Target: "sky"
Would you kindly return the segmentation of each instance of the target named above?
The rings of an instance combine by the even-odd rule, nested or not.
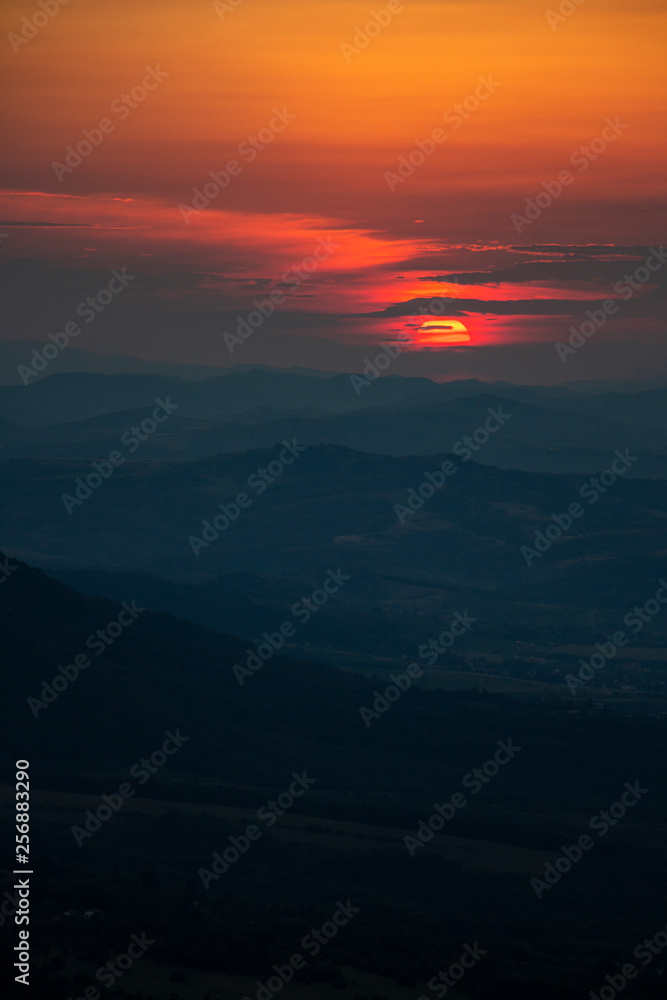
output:
[[[77,304],[106,287],[115,268],[133,277],[75,341],[83,350],[219,366],[253,363],[349,370],[389,342],[401,346],[398,373],[548,382],[588,378],[648,377],[667,372],[664,330],[667,263],[659,261],[664,225],[664,3],[562,0],[550,7],[536,0],[348,2],[344,0],[159,0],[9,1],[2,12],[5,147],[0,176],[0,276],[4,292],[2,340],[44,341],[77,317]]]

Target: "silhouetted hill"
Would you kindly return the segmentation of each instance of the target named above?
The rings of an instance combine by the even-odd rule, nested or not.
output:
[[[329,962],[425,982],[467,940],[481,942],[489,957],[483,980],[471,979],[474,998],[576,995],[635,940],[641,927],[662,927],[661,899],[649,890],[664,862],[666,779],[661,763],[665,725],[656,720],[604,717],[557,702],[530,707],[506,698],[409,690],[367,729],[358,709],[373,702],[376,685],[345,673],[276,656],[241,688],[229,668],[246,644],[164,615],[145,610],[95,656],[96,631],[119,619],[118,603],[83,597],[23,564],[13,568],[0,594],[6,716],[0,740],[6,777],[17,757],[31,760],[33,866],[40,874],[31,909],[31,929],[42,947],[69,960],[34,970],[39,1000],[79,987],[67,950],[77,920],[62,911],[98,907],[95,925],[111,940],[127,941],[128,915],[156,941],[145,975],[155,975],[152,963],[236,974],[261,973],[309,926],[329,918],[335,898],[352,899],[362,914],[326,954]],[[587,828],[590,817],[617,800],[629,781],[647,789],[634,811],[546,899],[538,900],[530,882]],[[315,782],[227,872],[205,891],[198,873],[254,820],[259,823],[257,809],[288,786],[296,772]],[[468,796],[458,815],[412,858],[403,839],[462,787]],[[128,779],[136,793],[79,846],[72,834]],[[160,747],[166,731],[185,739],[177,753],[141,786],[134,765]],[[515,754],[474,796],[464,780],[493,755],[502,740]],[[92,662],[75,677],[69,664],[86,651]],[[51,701],[35,715],[26,699],[44,695]],[[399,933],[401,946],[398,966],[389,945]],[[92,954],[77,948],[74,954],[85,970]],[[505,947],[520,935],[521,949]],[[271,944],[258,949],[258,936]]]
[[[66,350],[60,352],[46,371],[28,379],[30,384],[56,373],[139,374],[167,375],[182,379],[195,381],[234,372],[240,373],[256,369],[281,373],[305,375],[318,378],[328,378],[335,373],[300,367],[282,368],[261,364],[249,365],[241,364],[223,367],[137,358],[116,353],[98,354],[70,344]],[[43,350],[44,342],[31,340],[27,341],[4,341],[0,343],[0,385],[25,385],[17,367],[31,362],[33,349]]]
[[[0,386],[0,416],[27,426],[38,427],[81,420],[105,413],[152,406],[156,397],[170,396],[172,402],[179,406],[179,415],[199,419],[211,419],[253,410],[260,406],[294,409],[316,406],[326,410],[346,412],[427,392],[438,393],[438,385],[429,379],[388,376],[374,383],[371,398],[355,392],[348,375],[337,375],[325,380],[306,376],[252,369],[248,371],[234,372],[193,382],[167,376],[143,374],[133,375],[63,374],[53,376],[27,386]]]
[[[71,344],[53,359],[46,370],[35,377],[29,376],[29,385],[55,374],[77,373],[108,374],[144,374],[165,375],[193,381],[224,373],[224,369],[201,365],[135,358],[115,353],[101,355],[81,348],[75,344]],[[5,341],[0,344],[0,385],[26,385],[19,371],[19,366],[32,364],[34,350],[42,351],[45,343],[38,341]]]
[[[588,477],[544,475],[502,471],[453,457],[456,473],[415,512],[397,516],[395,504],[406,505],[411,494],[446,457],[392,457],[362,453],[335,446],[309,447],[260,493],[254,475],[281,453],[282,445],[269,450],[222,456],[190,463],[125,463],[84,500],[67,511],[62,496],[74,496],[77,480],[93,471],[87,462],[2,462],[3,536],[6,549],[45,567],[136,570],[193,582],[232,572],[313,579],[313,586],[328,567],[434,583],[469,583],[519,599],[620,606],[651,594],[664,570],[661,554],[667,547],[664,486],[658,481],[619,479],[612,487],[580,495]],[[519,548],[528,545],[574,502],[582,502],[583,514],[529,567]],[[218,537],[194,553],[191,537],[202,539],[203,526],[245,490],[251,501]]]
[[[541,472],[593,473],[603,469],[608,456],[621,442],[639,456],[639,462],[628,471],[629,478],[667,478],[667,428],[621,423],[611,417],[565,410],[482,393],[445,399],[428,394],[389,406],[375,406],[351,413],[330,414],[314,408],[291,412],[263,406],[221,423],[184,417],[178,409],[135,452],[139,460],[171,460],[184,461],[272,446],[288,435],[294,435],[306,445],[337,445],[385,455],[430,455],[449,451],[482,426],[492,410],[510,416],[499,433],[492,435],[486,445],[475,454],[475,461],[502,468]],[[123,435],[151,414],[152,407],[104,414],[73,423],[37,428],[0,425],[0,447],[3,458],[99,458],[120,447],[129,458],[134,458],[123,447]]]
[[[553,402],[554,406],[561,410],[604,417],[627,424],[641,424],[647,427],[655,426],[664,429],[667,425],[667,388],[662,387],[633,393],[613,392],[598,393],[583,399],[569,396]]]

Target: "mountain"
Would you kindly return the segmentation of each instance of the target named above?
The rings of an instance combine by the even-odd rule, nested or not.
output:
[[[136,358],[115,353],[102,355],[71,345],[52,360],[45,371],[29,377],[28,385],[56,374],[74,373],[117,374],[151,374],[169,376],[191,381],[195,381],[232,372],[241,373],[257,369],[276,373],[296,374],[318,378],[329,378],[335,373],[300,367],[284,369],[266,365],[236,365],[222,367]],[[31,365],[33,357],[33,350],[41,351],[45,345],[41,341],[0,341],[0,385],[26,385],[18,369],[20,365]]]
[[[108,479],[97,476],[86,500],[76,498],[77,481],[93,472],[90,462],[9,460],[2,463],[3,539],[8,551],[48,568],[138,570],[193,583],[231,572],[312,580],[313,587],[328,568],[344,567],[344,572],[408,578],[425,583],[469,583],[519,599],[620,606],[651,596],[663,571],[662,553],[667,547],[666,498],[662,482],[619,477],[612,487],[586,485],[588,477],[503,471],[447,455],[394,457],[368,454],[335,446],[303,447],[293,435],[287,439],[297,450],[293,463],[281,466],[278,456],[291,457],[281,444],[269,450],[219,456],[190,463],[126,462],[114,470],[107,462]],[[576,501],[582,505],[581,514],[543,554],[526,561],[520,546],[534,546],[538,528],[543,532]],[[412,513],[405,505],[433,471],[450,460],[455,473]],[[218,515],[222,535],[204,526]],[[219,504],[228,510],[227,528]],[[611,450],[605,466],[617,460]]]
[[[291,434],[310,447],[332,444],[385,455],[430,455],[451,450],[484,423],[491,411],[508,415],[500,433],[492,435],[484,447],[475,452],[475,461],[507,469],[563,473],[593,473],[602,469],[620,441],[638,455],[639,461],[627,473],[631,477],[667,479],[667,429],[634,423],[622,424],[615,417],[548,407],[481,393],[442,400],[430,394],[389,405],[377,406],[350,413],[333,414],[314,408],[290,412],[267,406],[239,414],[223,422],[182,417],[180,408],[140,445],[135,457],[145,461],[186,461],[261,448],[269,448]],[[4,458],[95,459],[123,447],[123,438],[132,426],[140,426],[154,407],[102,414],[72,423],[36,428],[0,423],[0,452]]]
[[[664,430],[667,426],[667,388],[662,388],[633,392],[602,392],[582,399],[574,397],[564,397],[553,404],[555,408],[571,412],[604,417],[628,424],[640,424],[648,427],[653,426]]]
[[[156,397],[169,396],[179,407],[179,415],[196,419],[211,419],[243,413],[267,406],[291,410],[312,407],[338,412],[352,411],[424,393],[439,393],[438,385],[428,379],[387,376],[372,384],[372,391],[366,396],[356,393],[348,375],[337,375],[327,379],[287,373],[280,374],[255,368],[249,371],[234,372],[193,382],[167,376],[134,374],[126,375],[66,374],[54,375],[32,385],[0,387],[0,417],[32,428],[87,419],[105,413],[152,406]]]
[[[7,781],[16,756],[30,760],[32,865],[39,874],[40,893],[33,893],[29,926],[47,957],[34,962],[32,986],[36,999],[79,994],[93,978],[102,954],[119,955],[134,927],[153,942],[141,965],[142,991],[160,997],[166,982],[193,984],[202,974],[232,995],[251,995],[255,982],[291,953],[308,928],[322,926],[342,899],[359,914],[294,983],[313,999],[330,995],[321,983],[381,976],[388,996],[399,981],[422,993],[427,979],[472,941],[485,951],[484,977],[469,979],[474,1000],[582,995],[582,990],[627,951],[642,927],[662,927],[661,898],[647,890],[664,864],[667,790],[661,759],[665,725],[647,719],[600,716],[558,701],[533,706],[473,692],[448,695],[413,685],[366,727],[359,707],[373,705],[378,685],[336,670],[275,656],[241,687],[231,670],[246,644],[137,605],[131,592],[121,604],[82,596],[27,566],[11,564],[0,598],[6,716],[0,740]],[[532,885],[588,827],[591,815],[615,802],[632,781],[640,796],[633,812],[540,902]],[[405,849],[440,803],[443,810],[456,793],[460,808],[422,848]],[[484,784],[472,775],[500,750],[503,764]],[[658,995],[659,979],[648,970],[646,998]],[[10,902],[14,875],[4,881]],[[98,938],[112,945],[100,953]]]
[[[221,373],[225,370],[209,366],[163,361],[153,361],[116,354],[99,355],[75,346],[68,346],[67,350],[61,350],[56,358],[52,359],[45,371],[29,377],[28,384],[33,384],[55,374],[84,373],[113,375],[118,374],[150,374],[170,376],[195,381]],[[35,341],[5,341],[0,344],[0,386],[18,385],[25,386],[25,382],[18,370],[19,366],[32,366],[33,350],[42,351],[45,342]]]
[[[247,700],[231,669],[235,661],[243,661],[247,643],[143,608],[129,592],[122,602],[82,596],[21,563],[3,585],[0,613],[6,654],[16,667],[5,678],[5,692],[12,711],[2,738],[7,745],[18,739],[28,756],[31,748],[51,743],[50,766],[75,768],[84,760],[84,768],[104,762],[117,767],[128,753],[139,753],[149,733],[158,735],[168,726],[179,726],[196,736],[188,770],[192,773],[211,773],[223,778],[219,765],[236,742],[246,741],[248,732],[256,732],[255,751],[236,777],[267,783],[272,769],[282,777],[281,765],[262,750],[270,741],[265,718],[279,686],[285,708],[308,676],[313,690],[319,687],[323,705],[332,698],[352,712],[365,684],[337,671],[307,670],[303,666],[276,656],[255,697]],[[71,664],[78,653],[88,655],[92,665],[70,681],[66,694],[34,712],[26,701],[30,696],[40,701],[43,682],[60,673],[58,664]],[[121,637],[105,643],[95,637],[95,631],[118,619],[122,619]],[[281,731],[287,721],[277,717],[268,729]],[[134,615],[123,611],[124,605],[140,608]],[[252,759],[263,761],[259,769]]]

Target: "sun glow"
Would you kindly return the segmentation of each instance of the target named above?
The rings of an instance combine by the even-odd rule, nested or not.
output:
[[[419,346],[443,346],[455,344],[469,344],[471,339],[465,325],[457,320],[427,320],[417,330]]]

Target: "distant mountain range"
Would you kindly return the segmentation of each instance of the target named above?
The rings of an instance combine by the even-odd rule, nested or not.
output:
[[[48,368],[34,376],[28,376],[28,385],[56,374],[87,373],[108,374],[149,374],[164,375],[195,381],[232,371],[246,371],[255,368],[278,372],[285,371],[317,377],[327,377],[330,373],[298,367],[282,369],[259,365],[234,365],[227,368],[166,361],[142,359],[118,354],[97,354],[72,345],[61,351],[49,364]],[[26,385],[18,369],[20,365],[31,365],[33,349],[42,352],[44,341],[2,341],[0,345],[0,385]]]
[[[233,372],[238,373],[259,370],[281,374],[299,374],[315,378],[326,379],[342,373],[296,366],[285,368],[259,364],[237,364],[219,367],[161,360],[150,360],[118,354],[99,354],[71,345],[57,355],[43,372],[29,378],[30,385],[56,374],[149,374],[169,376],[189,381],[197,381]],[[12,341],[0,341],[0,386],[26,385],[17,369],[21,365],[30,365],[33,350],[42,351],[45,342],[36,340]],[[555,393],[570,392],[590,394],[602,392],[615,392],[630,393],[647,389],[667,387],[667,376],[658,376],[640,381],[620,380],[579,380],[561,383],[550,387]],[[368,345],[368,356],[373,356],[373,345]],[[485,383],[488,387],[503,383]],[[453,384],[460,384],[461,380],[457,379]]]
[[[437,396],[447,391],[429,379],[385,377],[372,384],[365,395],[356,393],[347,374],[325,379],[290,373],[253,369],[249,371],[235,371],[194,382],[168,376],[135,374],[117,375],[73,374],[55,375],[29,386],[6,386],[0,388],[0,417],[21,424],[38,427],[71,422],[107,413],[151,406],[156,398],[168,396],[179,406],[179,415],[201,420],[219,419],[232,414],[248,413],[261,407],[294,410],[314,408],[323,412],[348,412],[429,393]],[[485,383],[473,383],[469,391],[477,391]],[[455,394],[465,393],[465,384],[457,383],[460,387]]]
[[[252,476],[278,458],[282,447],[187,462],[126,462],[96,484],[88,498],[72,504],[78,481],[92,472],[89,461],[8,460],[2,463],[3,539],[7,550],[43,567],[142,571],[194,583],[232,572],[317,580],[330,567],[342,566],[345,572],[407,578],[414,582],[472,584],[519,598],[620,606],[652,593],[665,568],[663,555],[667,547],[667,498],[662,482],[620,478],[611,488],[593,492],[595,503],[583,498],[584,514],[529,568],[519,548],[534,543],[536,530],[544,530],[574,502],[582,502],[581,489],[588,477],[503,471],[451,457],[456,473],[419,509],[398,519],[395,504],[406,505],[410,496],[448,456],[381,456],[330,445],[308,448],[260,493]],[[190,537],[202,539],[206,521],[211,521],[244,490],[250,501],[214,539],[194,552]],[[605,466],[615,458],[610,451]]]
[[[468,380],[438,384],[429,380],[384,376],[356,394],[348,376],[328,374],[325,379],[287,371],[237,370],[195,382],[164,375],[57,374],[33,385],[0,387],[0,456],[4,458],[91,459],[103,457],[121,446],[122,436],[149,418],[157,400],[170,401],[175,412],[156,427],[128,458],[146,461],[185,461],[268,447],[293,434],[305,445],[337,445],[384,455],[428,455],[452,450],[455,444],[484,424],[490,410],[511,415],[499,432],[474,453],[474,461],[503,468],[556,473],[593,473],[604,468],[608,453],[622,446],[631,447],[641,460],[629,470],[629,477],[667,479],[667,387],[622,392],[586,393],[566,387],[535,387]]]

